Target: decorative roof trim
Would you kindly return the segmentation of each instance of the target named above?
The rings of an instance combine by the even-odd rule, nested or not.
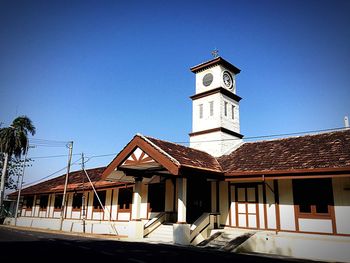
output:
[[[200,135],[216,132],[223,132],[228,134],[240,138],[238,139],[242,139],[244,136],[241,134],[235,132],[223,127],[217,127],[219,128],[215,128],[201,131],[197,132],[190,133],[189,135],[190,137],[194,137]]]
[[[311,174],[319,174],[317,175],[330,173],[334,174],[339,173],[345,173],[349,175],[350,177],[350,167],[342,167],[340,168],[319,168],[299,169],[295,169],[277,170],[273,170],[251,171],[246,171],[226,172],[224,173],[225,177],[235,177],[256,176],[256,175],[260,176],[279,175],[284,176],[282,175]]]
[[[220,93],[238,102],[242,99],[241,97],[237,95],[222,87],[220,87],[200,93],[190,96],[191,99],[194,100],[198,99],[211,95],[218,93]]]
[[[113,160],[107,167],[105,171],[104,171],[102,175],[102,179],[106,179],[113,171],[123,163],[134,150],[138,147],[154,160],[160,164],[172,174],[174,175],[178,175],[180,166],[180,163],[149,140],[144,136],[140,134],[134,135],[134,137]]]
[[[212,67],[218,65],[222,65],[235,74],[238,74],[242,71],[221,57],[218,57],[206,62],[205,62],[190,68],[190,70],[194,73],[198,73],[196,72],[202,71],[210,67]]]
[[[150,144],[161,153],[168,157],[172,162],[178,166],[182,165],[177,161],[179,160],[177,160],[162,149],[151,141],[146,137],[139,133],[136,135],[140,137],[148,143]]]

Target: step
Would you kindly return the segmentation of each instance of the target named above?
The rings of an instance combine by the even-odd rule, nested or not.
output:
[[[145,239],[145,241],[153,241],[165,243],[172,243],[173,241],[173,225],[168,224],[166,225],[164,225],[164,224],[160,226],[148,235]]]
[[[247,240],[253,235],[254,235],[255,231],[229,231],[222,230],[218,231],[212,231],[210,237],[199,244],[197,245],[203,247],[227,251],[234,251],[242,244]]]

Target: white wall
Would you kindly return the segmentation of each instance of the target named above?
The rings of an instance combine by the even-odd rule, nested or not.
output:
[[[230,225],[234,227],[237,226],[236,217],[236,207],[235,192],[235,188],[237,188],[233,185],[230,186],[231,191],[230,195],[231,199],[230,208],[230,213],[231,223]]]
[[[258,185],[258,200],[259,220],[259,225],[260,229],[265,229],[266,227],[265,219],[264,215],[265,215],[263,195],[263,187],[262,185]]]
[[[228,195],[228,190],[229,185],[228,182],[222,182],[222,180],[219,184],[219,188],[220,206],[220,224],[223,225],[230,225],[229,214],[228,208],[229,204]]]
[[[274,191],[273,181],[266,181],[266,184],[269,186],[266,186],[266,203],[267,219],[267,223],[268,229],[276,229],[276,208],[274,195],[273,191]]]
[[[333,178],[332,181],[333,185],[334,205],[335,214],[336,222],[337,233],[344,234],[350,234],[350,178]]]
[[[219,132],[214,132],[190,137],[190,147],[206,152],[216,157],[226,154],[228,154],[238,147],[242,144],[242,140],[234,136],[218,131]],[[222,143],[218,143],[219,140]]]
[[[292,180],[279,180],[279,200],[280,220],[280,224],[281,230],[286,230],[295,231],[295,221],[294,204],[293,197]]]
[[[236,93],[236,76],[230,71],[226,69],[220,65],[213,67],[200,72],[196,72],[196,78],[195,82],[196,86],[196,94],[220,87],[225,87],[222,76],[224,71],[227,71],[231,73],[234,83],[233,88],[233,92]],[[205,87],[203,84],[203,77],[208,73],[214,74],[213,75],[213,80],[211,84],[209,86]]]

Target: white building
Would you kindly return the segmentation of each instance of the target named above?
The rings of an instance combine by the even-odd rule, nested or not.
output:
[[[236,93],[236,77],[240,70],[222,58],[218,57],[190,69],[196,74],[196,91],[193,97],[193,129],[190,135],[191,148],[138,134],[129,142],[106,168],[92,169],[87,171],[91,176],[105,209],[101,211],[101,206],[86,179],[83,187],[84,174],[81,170],[70,174],[67,203],[64,213],[63,230],[82,232],[84,223],[86,232],[116,234],[133,239],[155,238],[157,231],[168,231],[168,237],[163,239],[180,244],[198,244],[215,232],[219,239],[225,233],[232,238],[248,233],[247,240],[235,250],[278,254],[306,258],[350,262],[350,129],[325,133],[257,142],[243,142],[243,137],[240,133],[239,110],[240,97]],[[60,228],[61,206],[64,176],[23,189],[24,203],[16,225],[56,229]],[[82,195],[86,199],[82,205]]]

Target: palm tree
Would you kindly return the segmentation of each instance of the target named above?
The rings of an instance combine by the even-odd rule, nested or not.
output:
[[[0,209],[2,208],[4,196],[5,185],[6,175],[9,157],[13,155],[18,158],[20,158],[22,154],[25,154],[27,150],[28,140],[28,132],[32,135],[34,135],[36,130],[30,119],[26,116],[20,116],[13,120],[12,124],[8,127],[2,128],[0,130],[0,149],[4,156],[3,168],[2,172],[0,188]]]

